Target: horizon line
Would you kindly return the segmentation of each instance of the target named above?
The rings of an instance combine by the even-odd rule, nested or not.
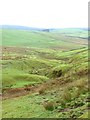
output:
[[[31,28],[44,29],[69,29],[73,28],[78,29],[79,28],[83,29],[84,28],[88,29],[88,27],[81,27],[83,26],[79,27],[37,27],[33,26],[21,25],[17,25],[11,24],[13,25],[7,24],[5,24],[1,25],[0,23],[0,26],[11,26],[24,27]]]

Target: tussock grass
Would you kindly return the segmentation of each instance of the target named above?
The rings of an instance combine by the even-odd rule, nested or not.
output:
[[[55,109],[55,103],[51,101],[49,102],[43,102],[43,107],[47,110],[51,111]]]

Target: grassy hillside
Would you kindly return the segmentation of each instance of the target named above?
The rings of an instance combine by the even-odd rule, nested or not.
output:
[[[76,28],[65,28],[67,29],[57,30],[56,31],[57,32],[58,32],[67,36],[70,36],[75,38],[78,37],[76,38],[81,38],[85,39],[86,38],[87,39],[88,38],[88,34],[87,30],[83,28],[84,29]],[[54,32],[55,32],[55,31],[54,31]]]
[[[78,37],[70,37],[63,35],[60,31],[46,32],[31,31],[11,30],[4,30],[3,33],[3,47],[2,49],[3,53],[2,60],[0,61],[2,65],[2,80],[3,90],[2,88],[3,96],[3,118],[87,118],[88,116],[88,102],[86,101],[89,101],[88,96],[89,95],[88,88],[88,55],[87,40],[82,38],[78,35]]]
[[[17,88],[22,88],[22,87],[26,88],[30,88],[29,91],[30,92],[28,96],[12,99],[8,99],[3,101],[3,117],[53,117],[62,117],[60,118],[67,117],[80,117],[86,110],[87,112],[87,104],[86,100],[88,95],[87,90],[87,85],[88,79],[87,75],[88,69],[88,61],[87,57],[88,55],[87,50],[86,48],[73,51],[70,53],[69,51],[64,57],[64,52],[61,56],[57,56],[58,60],[54,58],[53,60],[48,58],[39,58],[42,56],[38,56],[38,61],[37,58],[29,58],[29,55],[26,56],[26,58],[19,58],[12,60],[4,60],[3,63],[3,89],[4,95],[6,91],[8,95],[7,97],[14,96],[12,95],[16,93],[14,92],[19,92]],[[43,104],[47,104],[45,103],[49,104],[50,109],[54,109],[50,110]],[[13,94],[5,90],[9,90],[12,88],[13,90]],[[34,89],[32,93],[30,91],[32,90],[31,86],[34,86]],[[61,71],[62,75],[61,73],[59,77],[59,71]],[[29,89],[23,89],[27,91]],[[21,92],[19,96],[22,96]],[[13,112],[12,109],[14,109],[15,110]],[[17,108],[18,112],[16,111],[15,111]],[[69,58],[69,59],[66,58],[70,57]]]
[[[63,34],[59,32],[42,32],[38,31],[18,30],[4,30],[6,29],[2,30],[3,34],[2,35],[2,40],[3,38],[2,45],[5,46],[11,46],[28,47],[39,48],[58,49],[62,50],[67,49],[65,50],[70,49],[84,47],[88,44],[87,43],[84,39],[75,38],[69,37],[71,36],[66,36]],[[87,33],[82,33],[85,34]]]

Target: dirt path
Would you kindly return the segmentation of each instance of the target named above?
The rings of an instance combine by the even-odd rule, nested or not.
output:
[[[39,93],[40,90],[43,91],[41,90],[48,87],[48,83],[44,83],[42,84],[41,84],[33,86],[28,86],[21,88],[13,88],[5,89],[2,95],[2,98],[3,100],[8,99],[14,98],[18,97],[23,96],[37,92]]]
[[[33,86],[26,86],[22,88],[11,88],[4,90],[3,95],[2,93],[2,98],[3,100],[8,99],[14,98],[18,97],[23,96],[37,92],[37,93],[42,94],[43,91],[45,91],[55,88],[56,85],[57,87],[60,86],[58,87],[63,86],[61,87],[66,86],[64,85],[69,83],[65,83],[57,80],[49,80],[48,82]]]
[[[40,86],[30,86],[30,87],[16,88],[11,88],[7,89],[3,92],[2,97],[3,100],[13,98],[27,95],[32,93],[38,91]]]

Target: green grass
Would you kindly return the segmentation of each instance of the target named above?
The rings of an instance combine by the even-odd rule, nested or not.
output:
[[[81,49],[69,52],[63,52],[59,58],[59,59],[59,60],[54,60],[43,58],[42,60],[40,55],[42,54],[38,54],[38,60],[36,59],[31,58],[27,57],[28,59],[20,61],[17,58],[16,62],[15,60],[10,61],[8,60],[3,61],[3,65],[7,66],[3,69],[3,75],[4,75],[3,79],[3,83],[6,88],[11,84],[11,87],[14,88],[22,87],[26,85],[41,83],[48,81],[49,83],[49,79],[52,79],[52,75],[53,71],[57,71],[62,70],[62,75],[59,79],[58,77],[59,83],[57,83],[57,75],[54,79],[56,84],[54,88],[51,84],[50,82],[49,87],[49,89],[45,89],[45,90],[44,94],[34,93],[30,95],[9,100],[4,100],[3,103],[3,117],[7,118],[17,118],[15,117],[22,118],[27,118],[27,117],[31,118],[36,117],[43,118],[43,117],[47,118],[56,117],[54,118],[62,117],[60,118],[71,117],[78,117],[83,116],[84,112],[87,108],[87,104],[88,103],[84,102],[87,96],[87,90],[85,87],[87,84],[87,75],[85,74],[85,70],[87,70],[88,65],[87,61],[88,53],[87,55],[87,50],[88,49],[85,48]],[[46,109],[43,105],[44,101],[46,101],[46,100],[54,102],[56,102],[56,104],[54,108],[55,109],[51,111]],[[27,73],[31,68],[31,71],[35,70],[38,72],[33,72],[33,74],[29,73]],[[65,81],[66,86],[59,85],[62,81],[64,82]],[[69,59],[61,60],[63,59],[60,60],[60,58],[63,58],[63,56],[65,58],[69,57]],[[48,71],[47,77],[45,77],[45,72]],[[11,81],[8,77],[12,77]],[[80,71],[82,76],[79,75]],[[11,70],[12,72],[14,74],[11,74]],[[66,111],[64,111],[68,109],[70,110]],[[64,53],[66,53],[65,56],[64,55]],[[60,111],[62,112],[57,112]]]
[[[57,30],[56,29],[56,34],[57,32],[63,34],[64,34],[64,35],[78,38],[79,37],[84,38],[88,38],[88,34],[87,30],[80,29],[76,28],[77,29],[71,28],[65,28],[67,29]]]
[[[21,30],[7,30],[3,29],[2,32],[3,32],[2,39],[3,39],[2,44],[4,46],[17,46],[22,47],[22,46],[26,47],[29,46],[27,47],[40,48],[44,48],[59,49],[63,49],[61,50],[67,49],[65,50],[69,49],[78,48],[86,46],[85,44],[86,44],[84,40],[84,43],[80,44],[82,43],[79,43],[79,46],[77,42],[80,42],[80,39],[70,38],[61,34],[51,32],[49,33],[41,32],[37,32]],[[68,43],[70,44],[67,44]]]
[[[88,105],[86,101],[88,94],[88,53],[87,42],[86,40],[82,43],[83,40],[80,38],[78,39],[74,37],[71,40],[70,37],[64,35],[60,31],[48,32],[50,33],[44,32],[31,31],[11,30],[3,30],[4,34],[3,35],[3,46],[5,46],[5,49],[3,49],[3,58],[0,62],[2,65],[2,75],[3,89],[7,90],[7,88],[17,88],[24,87],[29,85],[33,86],[33,85],[37,86],[38,84],[39,88],[36,92],[27,95],[14,98],[7,99],[2,101],[3,102],[2,107],[3,105],[3,118],[87,118],[87,107]],[[81,35],[78,34],[78,30],[74,31],[72,31],[72,35],[80,37],[82,37],[86,35],[86,33],[80,34]],[[66,31],[67,35],[70,34],[71,36],[71,31]],[[79,32],[83,32],[84,31],[79,31]]]
[[[2,84],[3,84],[3,88],[14,88],[14,87],[16,88],[21,87],[25,87],[23,86],[30,84],[28,85],[32,84],[36,84],[41,83],[48,80],[48,78],[44,76],[37,75],[33,74],[27,74],[26,72],[26,74],[23,72],[18,71],[14,69],[15,70],[11,69],[10,72],[8,69],[7,73],[5,70],[6,74],[4,72],[2,78],[3,79]],[[11,76],[11,70],[13,74]]]
[[[6,118],[18,118],[16,117],[21,118],[53,118],[51,117],[56,118],[70,118],[68,117],[74,118],[71,116],[80,117],[83,113],[84,115],[84,112],[86,108],[87,105],[84,101],[83,103],[84,97],[82,97],[82,96],[75,100],[71,102],[67,102],[65,105],[67,106],[61,106],[60,102],[53,111],[47,110],[44,108],[43,103],[44,101],[48,99],[50,101],[51,98],[53,102],[57,98],[53,97],[53,98],[49,95],[48,94],[44,95],[32,94],[34,95],[30,95],[26,96],[13,99],[9,100],[7,100],[3,101],[3,117]],[[61,110],[67,109],[65,108],[69,108],[69,111],[58,112]],[[87,117],[86,118],[89,116],[86,116],[84,117],[83,118]],[[78,107],[75,106],[78,105]],[[79,101],[81,102],[76,102]],[[71,106],[71,110],[70,108]],[[13,112],[12,110],[13,108]]]
[[[2,71],[3,75],[2,73],[3,84],[3,88],[9,88],[11,85],[12,89],[14,87],[22,87],[27,84],[31,84],[35,83],[38,84],[36,83],[41,83],[49,79],[48,73],[49,75],[50,69],[51,69],[56,65],[58,65],[58,61],[53,60],[47,61],[49,60],[41,59],[42,58],[36,59],[35,57],[35,60],[32,56],[32,58],[29,59],[29,58],[22,60],[24,59],[20,60],[22,59],[18,60],[20,59],[14,60],[4,60],[1,62],[3,66],[2,65],[3,69]]]

